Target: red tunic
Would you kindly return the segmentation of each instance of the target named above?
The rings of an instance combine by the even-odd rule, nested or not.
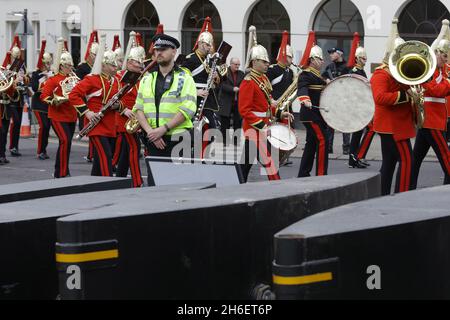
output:
[[[247,75],[241,84],[239,92],[239,111],[243,120],[243,125],[244,132],[250,129],[262,129],[265,125],[269,124],[270,116],[276,114],[276,109],[269,104],[268,98],[266,95],[256,82]],[[258,78],[262,81],[268,78],[264,75],[262,75]]]
[[[426,89],[424,96],[425,97],[424,110],[425,112],[423,128],[434,129],[442,131],[446,131],[447,121],[447,114],[446,101],[445,97],[450,93],[450,84],[444,73],[437,69],[434,74],[432,81],[426,83],[422,86]]]
[[[48,117],[53,120],[61,122],[76,122],[77,118],[76,110],[72,106],[69,101],[61,104],[57,106],[51,103],[54,96],[55,95],[62,97],[63,96],[62,89],[59,83],[67,77],[58,72],[58,74],[50,78],[44,83],[40,97],[43,102],[49,105],[48,113]]]
[[[97,113],[109,101],[112,96],[118,92],[119,88],[119,83],[114,77],[110,79],[104,75],[88,75],[76,85],[69,96],[71,105],[79,110],[83,110],[86,106],[85,99],[87,102],[87,110],[80,112],[83,114],[89,111]],[[87,136],[97,136],[116,137],[115,116],[115,111],[110,109],[104,113],[104,115],[102,119],[92,131]],[[85,121],[85,125],[89,122],[86,117]]]
[[[415,137],[416,133],[411,103],[405,91],[406,88],[397,82],[391,75],[386,67],[377,69],[373,74],[371,80],[372,91],[375,103],[374,126],[374,131],[378,133],[393,134],[394,140],[399,141]]]
[[[135,84],[132,89],[126,94],[125,94],[121,100],[122,104],[127,108],[131,110],[133,109],[137,96],[139,87],[139,83]],[[129,118],[125,116],[120,114],[121,113],[116,113],[116,128],[118,133],[121,133],[126,132],[125,125],[128,119]],[[126,70],[122,70],[117,73],[116,78],[120,83],[121,87],[122,87],[126,84],[120,80],[126,72]]]

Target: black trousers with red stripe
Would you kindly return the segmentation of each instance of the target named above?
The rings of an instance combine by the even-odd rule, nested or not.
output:
[[[140,167],[139,160],[139,156],[140,148],[137,136],[126,133],[120,133],[120,136],[116,139],[121,139],[121,147],[119,159],[117,168],[116,177],[126,177],[128,173],[130,169],[133,182],[133,187],[140,187],[143,183]]]
[[[314,164],[314,159],[316,159],[316,175],[318,176],[327,175],[328,167],[328,148],[329,144],[326,124],[313,122],[305,122],[303,123],[307,130],[305,147],[301,161],[298,177],[309,177]]]
[[[208,133],[209,128],[210,129],[216,129],[220,128],[220,122],[219,122],[217,114],[213,111],[208,109],[204,109],[203,111],[203,115],[208,121],[208,123],[203,126],[202,131],[202,138],[203,136],[202,147],[201,158],[203,158],[207,156],[207,147],[214,142],[214,136],[210,141]]]
[[[395,141],[392,134],[380,134],[381,139],[382,157],[382,165],[380,170],[381,174],[381,191],[382,195],[389,195],[391,192],[392,183],[394,172],[398,162],[398,168],[395,187],[395,193],[408,191],[413,189],[412,181],[414,157],[410,139]]]
[[[367,155],[370,146],[373,140],[375,133],[373,130],[373,127],[367,127],[363,137],[356,155],[357,159],[365,159]]]
[[[364,159],[366,156],[374,136],[374,132],[370,127],[366,127],[366,128],[360,131],[353,133],[351,137],[350,150],[350,154],[354,155],[357,159]]]
[[[442,169],[445,175],[444,184],[450,184],[450,153],[445,136],[445,132],[434,129],[429,129],[423,128],[418,130],[413,151],[414,157],[413,175],[412,184],[413,188],[417,187],[418,179],[421,165],[431,146],[434,151],[440,163]]]
[[[39,125],[38,139],[37,152],[38,155],[42,153],[46,154],[47,152],[46,148],[47,150],[50,129],[51,127],[51,121],[48,117],[48,113],[44,112],[34,111],[34,113]]]
[[[75,122],[61,122],[53,120],[51,123],[53,129],[57,136],[59,140],[59,144],[56,156],[55,165],[54,178],[60,178],[70,176],[69,163],[73,135],[74,135],[76,124]]]
[[[113,157],[112,163],[113,167],[118,165],[122,148],[122,141],[123,137],[121,133],[119,133],[119,134],[115,140],[115,143]]]
[[[19,142],[21,125],[23,112],[23,106],[13,105],[9,105],[12,122],[10,128],[10,137],[9,148],[10,150],[14,148],[19,149]]]
[[[91,176],[113,176],[112,165],[112,157],[113,155],[112,150],[112,146],[114,142],[114,138],[110,137],[100,136],[91,136],[90,141],[94,148],[93,155],[93,164],[91,172]]]
[[[265,141],[260,141],[259,137],[256,141],[247,138],[245,141],[244,148],[241,160],[241,168],[243,175],[244,181],[247,182],[250,171],[255,159],[266,169],[266,173],[269,180],[280,180],[279,171],[278,173],[279,168],[276,167],[271,155],[271,148],[270,144]]]
[[[6,112],[6,114],[2,114],[3,118],[1,119],[2,123],[2,127],[0,129],[0,158],[5,158],[6,156],[5,154],[6,150],[7,138],[9,130],[10,124],[10,112],[8,108],[4,108],[2,112]]]

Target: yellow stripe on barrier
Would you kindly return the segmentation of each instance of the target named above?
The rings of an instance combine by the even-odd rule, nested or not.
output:
[[[115,250],[110,250],[94,252],[85,253],[77,254],[66,254],[56,253],[56,262],[63,263],[78,263],[94,261],[105,260],[109,259],[118,258],[119,254],[118,249],[113,249]]]
[[[281,276],[273,275],[273,280],[274,284],[281,285],[303,285],[320,282],[331,281],[333,278],[331,271],[326,273],[321,273],[310,275],[301,276],[293,277],[285,277]]]

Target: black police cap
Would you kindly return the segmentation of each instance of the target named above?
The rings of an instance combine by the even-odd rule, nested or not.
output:
[[[179,41],[173,37],[170,36],[165,34],[156,34],[152,39],[153,44],[154,42],[154,49],[170,48],[175,49],[179,49],[180,45]]]
[[[345,53],[344,52],[342,49],[333,47],[333,48],[327,50],[329,54],[331,54],[337,52],[341,54]]]

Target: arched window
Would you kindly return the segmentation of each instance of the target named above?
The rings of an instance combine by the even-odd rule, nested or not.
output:
[[[159,23],[159,18],[155,8],[150,1],[146,0],[136,0],[131,6],[128,11],[125,22],[125,30],[124,28],[125,36],[125,44],[128,43],[129,35],[130,32],[133,31],[140,33],[142,36],[144,44],[144,48],[147,50],[150,46],[151,40],[154,35],[156,31],[157,26]]]
[[[273,64],[275,63],[281,41],[283,31],[285,30],[290,31],[290,20],[286,10],[280,3],[279,1],[273,0],[262,0],[254,6],[250,14],[247,22],[246,45],[248,47],[248,28],[253,24],[256,28],[258,43],[266,48]],[[248,49],[246,46],[246,52]]]
[[[220,16],[214,4],[207,0],[195,0],[187,9],[184,15],[182,26],[182,54],[189,54],[192,50],[200,32],[206,17],[210,17],[212,22],[214,41],[217,48],[223,39],[222,26]]]
[[[319,10],[313,25],[313,29],[316,33],[316,37],[318,44],[323,50],[326,63],[325,65],[329,63],[328,55],[326,50],[335,47],[341,48],[344,52],[345,59],[347,60],[351,46],[354,31],[360,34],[362,41],[364,36],[364,27],[362,18],[356,6],[349,0],[329,0]]]
[[[443,19],[450,19],[450,14],[446,7],[438,0],[414,0],[407,5],[401,13],[399,17],[399,32],[401,37],[405,40],[417,40],[422,41],[430,45],[438,35],[440,31]]]

